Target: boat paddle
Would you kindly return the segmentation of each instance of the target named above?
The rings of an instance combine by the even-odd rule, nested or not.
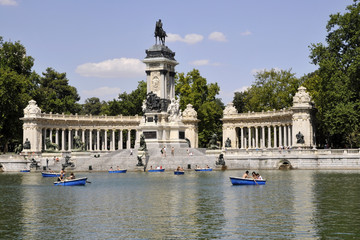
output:
[[[254,177],[253,178],[253,179],[255,182],[257,186],[258,184]]]

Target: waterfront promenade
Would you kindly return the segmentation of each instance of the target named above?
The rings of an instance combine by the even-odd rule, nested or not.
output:
[[[165,156],[160,153],[160,149],[155,148],[149,150],[146,157],[143,156],[143,162],[145,166],[140,167],[136,166],[138,162],[138,151],[126,149],[110,152],[65,152],[43,153],[40,155],[31,155],[23,156],[11,154],[0,155],[0,161],[3,171],[12,171],[16,172],[22,169],[30,167],[32,158],[38,163],[38,170],[42,170],[47,166],[54,170],[60,170],[65,161],[65,156],[71,156],[70,160],[76,166],[70,169],[74,171],[106,171],[111,167],[118,167],[128,169],[128,171],[143,171],[151,166],[155,167],[160,166],[169,170],[175,170],[177,166],[181,166],[185,169],[192,169],[197,165],[201,167],[208,165],[215,169],[225,169],[221,166],[216,165],[219,155],[223,153],[226,166],[226,169],[279,169],[283,168],[296,169],[360,169],[360,149],[289,149],[285,150],[273,149],[251,149],[247,150],[237,149],[210,150],[202,149],[192,149],[180,148],[175,150],[173,156],[169,150]]]

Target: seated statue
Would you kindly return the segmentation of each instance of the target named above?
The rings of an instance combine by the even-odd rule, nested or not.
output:
[[[211,138],[209,142],[209,148],[212,149],[219,149],[218,145],[217,144],[217,135],[214,133]]]
[[[85,144],[81,141],[80,136],[75,136],[74,139],[74,145],[73,150],[79,150],[77,151],[81,150],[81,151],[85,150]]]
[[[29,140],[28,139],[27,137],[26,140],[25,140],[23,148],[26,149],[31,149],[31,145]]]
[[[46,149],[52,151],[56,150],[58,149],[58,145],[54,143],[53,144],[50,140],[50,138],[46,138]]]
[[[230,148],[231,146],[231,141],[228,137],[225,142],[225,147],[226,147]]]
[[[297,143],[304,144],[305,143],[304,139],[304,135],[299,131],[298,135],[297,133],[296,135]]]

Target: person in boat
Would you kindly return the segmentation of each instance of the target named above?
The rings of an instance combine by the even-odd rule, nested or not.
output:
[[[73,172],[72,171],[70,175],[67,179],[71,180],[76,178]]]
[[[257,179],[257,176],[255,172],[253,170],[252,175],[252,177],[253,179]]]
[[[180,171],[181,167],[179,165],[176,170],[176,171]]]
[[[250,171],[246,171],[243,175],[242,178],[249,178],[249,174],[248,176],[249,172]]]
[[[151,171],[153,168],[151,164],[150,169]]]
[[[109,171],[113,171],[113,168],[111,166]]]
[[[259,173],[255,174],[257,175],[257,179],[259,180],[263,180],[263,179]]]
[[[207,169],[211,169],[210,168],[207,164],[206,167]]]
[[[184,170],[181,166],[179,171],[184,171]]]
[[[117,166],[117,170],[120,170],[120,168],[121,167]]]
[[[65,178],[65,174],[67,173],[63,170],[60,171],[60,176],[58,177],[58,181],[63,181]]]

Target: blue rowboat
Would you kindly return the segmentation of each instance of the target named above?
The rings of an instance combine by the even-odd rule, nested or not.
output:
[[[54,185],[65,186],[76,186],[85,185],[87,181],[87,177],[83,177],[85,178],[81,178],[73,179],[69,180],[67,179],[63,181],[60,181],[54,182]]]
[[[127,169],[122,169],[120,170],[113,170],[107,171],[110,173],[126,173],[127,171]]]
[[[60,177],[60,173],[54,173],[46,172],[42,172],[42,176],[45,177]]]
[[[164,169],[149,169],[148,172],[163,172],[166,170]]]
[[[25,170],[27,169],[23,170],[20,170],[20,172],[30,172],[30,170]]]
[[[174,171],[174,174],[177,175],[184,175],[185,172],[183,171]]]
[[[212,171],[212,169],[210,168],[203,168],[199,169],[195,169],[195,171]]]
[[[249,178],[232,177],[230,177],[230,180],[233,185],[264,185],[266,184],[266,180],[265,179],[261,180],[256,180]]]

